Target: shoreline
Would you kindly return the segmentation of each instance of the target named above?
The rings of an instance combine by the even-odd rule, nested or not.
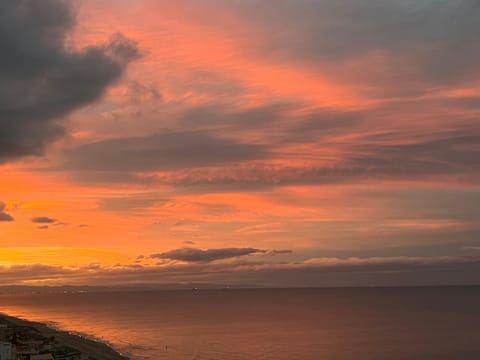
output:
[[[12,327],[28,327],[36,330],[41,335],[46,338],[54,337],[60,346],[66,346],[78,350],[82,355],[82,359],[109,360],[132,360],[128,357],[123,355],[112,347],[105,343],[91,339],[81,335],[62,330],[54,329],[45,323],[37,322],[15,317],[4,313],[0,313],[0,320]]]

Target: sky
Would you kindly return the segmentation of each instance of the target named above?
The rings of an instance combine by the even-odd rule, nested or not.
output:
[[[4,284],[39,285],[212,284],[230,286],[334,286],[480,284],[480,83],[479,60],[480,4],[475,0],[275,0],[178,0],[0,0],[0,281]]]

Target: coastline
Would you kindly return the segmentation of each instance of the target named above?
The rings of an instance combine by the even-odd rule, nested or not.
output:
[[[40,334],[46,338],[54,336],[56,340],[59,344],[73,348],[79,351],[86,359],[105,360],[130,360],[130,358],[121,354],[117,351],[108,345],[99,341],[92,340],[77,334],[75,334],[65,331],[53,329],[44,323],[30,321],[23,319],[14,317],[0,312],[0,320],[14,327],[30,327],[35,329]]]

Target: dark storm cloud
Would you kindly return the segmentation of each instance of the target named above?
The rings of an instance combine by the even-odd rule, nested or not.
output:
[[[57,222],[57,220],[49,217],[43,216],[39,216],[31,219],[31,220],[33,223],[42,224],[52,224],[56,222]]]
[[[6,206],[4,203],[0,201],[0,222],[9,222],[14,221],[14,219],[11,215],[6,212]]]
[[[91,46],[78,51],[71,50],[65,46],[66,37],[75,26],[75,16],[72,1],[64,0],[0,0],[0,163],[8,161],[24,156],[41,154],[47,144],[63,135],[65,131],[58,119],[76,109],[97,100],[109,86],[121,76],[129,62],[139,56],[139,52],[132,42],[120,35],[113,36],[109,43],[103,46]]]
[[[259,253],[265,253],[265,250],[256,249],[254,248],[231,248],[209,249],[205,250],[187,247],[151,255],[151,258],[185,261],[186,262],[212,262],[212,261],[239,257]]]
[[[165,133],[148,136],[143,136],[111,139],[88,144],[78,147],[67,152],[64,167],[75,171],[130,172],[162,171],[186,168],[211,166],[234,162],[259,159],[268,157],[268,152],[265,146],[258,144],[246,144],[231,140],[218,137],[203,131],[186,131],[180,132]]]

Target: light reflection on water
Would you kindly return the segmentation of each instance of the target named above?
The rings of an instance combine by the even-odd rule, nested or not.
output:
[[[480,288],[426,288],[422,289],[318,289],[200,291],[94,293],[26,295],[0,295],[0,311],[34,321],[49,322],[61,329],[83,333],[109,343],[122,352],[132,354],[133,359],[192,359],[231,360],[235,359],[298,360],[449,359],[463,359],[480,358],[480,335],[477,330],[480,323]]]

